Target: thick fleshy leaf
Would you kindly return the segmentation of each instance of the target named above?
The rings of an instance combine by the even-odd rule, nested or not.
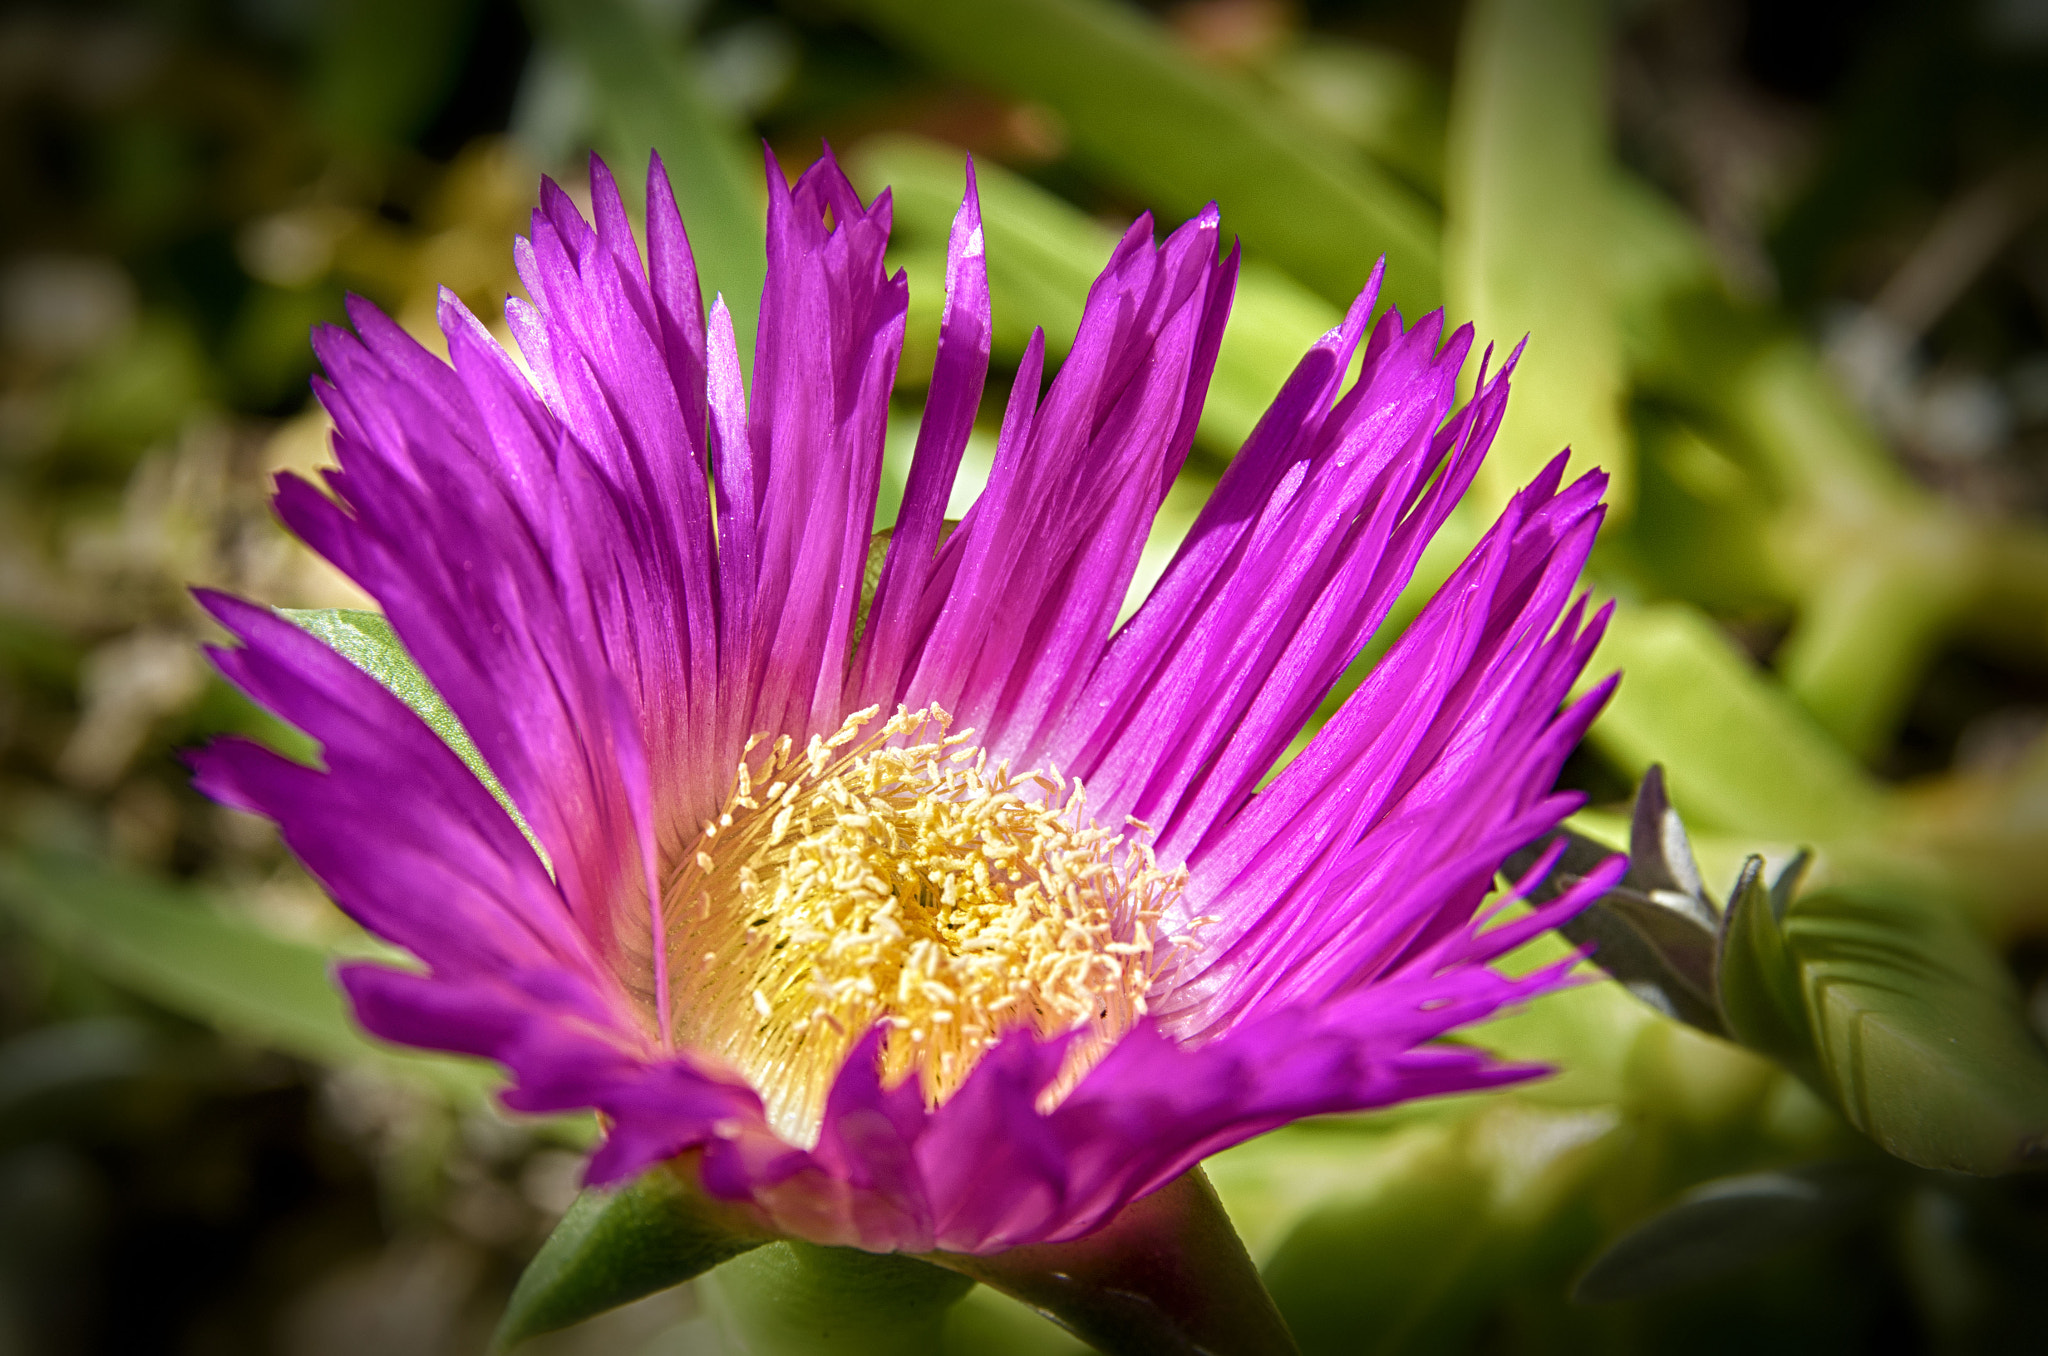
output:
[[[1853,1224],[1876,1204],[1886,1171],[1882,1163],[1823,1163],[1719,1179],[1694,1188],[1668,1209],[1629,1230],[1592,1261],[1573,1289],[1573,1298],[1582,1303],[1605,1303],[1633,1299],[1720,1279]]]
[[[1162,27],[1128,5],[1099,0],[959,0],[945,5],[902,0],[859,0],[854,9],[885,33],[945,70],[1049,107],[1062,118],[1080,154],[1169,215],[1192,216],[1209,200],[1226,201],[1248,251],[1278,264],[1332,302],[1344,306],[1364,285],[1380,252],[1387,257],[1386,299],[1413,317],[1438,304],[1438,227],[1428,202],[1366,156],[1294,118],[1246,83],[1196,61]]]
[[[1954,905],[1905,886],[1854,885],[1814,890],[1791,902],[1781,925],[1785,956],[1795,965],[1824,1089],[1851,1122],[1891,1153],[1920,1166],[1992,1174],[2048,1162],[2048,1056],[2027,1023],[2017,987],[2001,961]],[[1751,907],[1759,914],[1768,912],[1767,897]]]
[[[1868,832],[1879,823],[1885,809],[1884,791],[1785,692],[1753,664],[1704,613],[1684,604],[1670,603],[1618,609],[1587,672],[1625,671],[1627,678],[1590,732],[1590,739],[1609,757],[1637,776],[1659,760],[1684,771],[1671,792],[1692,825],[1770,843],[1827,842]]]
[[[1634,497],[1633,445],[1624,433],[1621,340],[1607,295],[1606,200],[1611,171],[1605,144],[1608,7],[1593,0],[1484,0],[1465,9],[1446,151],[1444,273],[1450,311],[1492,337],[1530,336],[1504,425],[1474,488],[1490,509],[1502,503],[1564,445],[1574,449],[1574,472],[1597,466],[1613,477],[1606,495],[1610,513],[1625,520]]]
[[[1130,1206],[1102,1230],[1069,1242],[1028,1246],[986,1256],[935,1255],[932,1260],[1016,1297],[1104,1352],[1173,1356],[1210,1352],[1258,1356],[1295,1351],[1295,1344],[1211,1186],[1198,1168]]]
[[[1746,861],[1731,896],[1721,937],[1715,980],[1720,1009],[1728,1031],[1743,1044],[1773,1058],[1812,1083],[1820,1079],[1812,1030],[1808,1023],[1798,964],[1788,946],[1780,916],[1764,878],[1764,859],[1753,856]]]
[[[500,1351],[691,1279],[766,1241],[747,1229],[732,1209],[708,1200],[693,1184],[695,1169],[664,1163],[617,1190],[589,1190],[578,1198],[522,1274],[498,1326],[494,1346]]]
[[[973,1287],[968,1277],[904,1254],[881,1254],[793,1241],[768,1245],[737,1258],[708,1278],[712,1301],[751,1356],[910,1356],[942,1349],[946,1313]]]
[[[279,608],[279,614],[322,641],[372,677],[413,709],[504,802],[504,793],[461,724],[398,639],[388,620],[381,613],[346,609],[295,610]]]

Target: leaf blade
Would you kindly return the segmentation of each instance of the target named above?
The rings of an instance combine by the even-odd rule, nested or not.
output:
[[[1268,258],[1336,304],[1345,305],[1362,288],[1379,253],[1389,259],[1384,299],[1415,317],[1439,303],[1440,271],[1436,213],[1419,195],[1363,155],[1288,117],[1241,83],[1192,61],[1158,25],[1120,5],[1093,0],[968,0],[936,6],[913,0],[858,0],[856,8],[880,30],[943,68],[1050,107],[1067,124],[1078,151],[1168,212],[1190,217],[1212,198],[1222,202],[1250,252]]]
[[[2026,1022],[2019,993],[2001,961],[1957,910],[1915,889],[1895,885],[1857,884],[1813,890],[1790,904],[1782,925],[1789,953],[1797,962],[1825,1089],[1851,1122],[1893,1155],[1922,1166],[1988,1176],[2048,1162],[2048,1055]]]
[[[1871,1164],[1822,1163],[1781,1171],[1755,1173],[1711,1181],[1686,1193],[1675,1205],[1628,1230],[1593,1259],[1574,1286],[1572,1296],[1577,1303],[1602,1304],[1640,1298],[1728,1277],[1792,1248],[1823,1237],[1850,1224],[1873,1204],[1879,1177]]]
[[[1612,477],[1605,499],[1616,518],[1626,518],[1634,496],[1633,444],[1624,431],[1621,339],[1611,304],[1602,240],[1610,169],[1605,144],[1606,7],[1593,1],[1484,0],[1468,8],[1461,33],[1447,145],[1444,258],[1445,290],[1453,314],[1473,322],[1482,337],[1505,344],[1530,336],[1504,422],[1474,489],[1488,508],[1499,508],[1561,449],[1571,447],[1575,472],[1599,465]]]
[[[548,860],[546,852],[460,722],[403,645],[388,620],[381,613],[347,609],[294,610],[278,609],[280,615],[319,639],[405,702],[465,763],[508,814],[545,864]]]
[[[1703,612],[1682,603],[1618,607],[1587,672],[1601,675],[1618,667],[1628,675],[1588,736],[1602,751],[1636,776],[1658,761],[1683,772],[1672,784],[1672,797],[1690,825],[1773,842],[1835,842],[1868,833],[1882,822],[1887,806],[1885,792],[1786,694],[1737,649]]]
[[[370,1063],[467,1101],[478,1100],[500,1080],[490,1066],[456,1057],[402,1052],[374,1042],[356,1027],[329,975],[333,957],[321,949],[277,937],[207,907],[204,902],[154,882],[53,856],[0,856],[0,905],[52,945],[81,958],[107,977],[169,1009],[303,1058],[336,1065]]]

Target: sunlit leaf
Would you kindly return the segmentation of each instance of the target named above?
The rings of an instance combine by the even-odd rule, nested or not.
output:
[[[1619,667],[1627,676],[1590,735],[1596,746],[1635,776],[1659,761],[1675,770],[1670,793],[1689,823],[1774,844],[1830,841],[1875,827],[1885,807],[1883,792],[1823,730],[1697,610],[1680,603],[1620,607],[1587,673],[1601,675]]]
[[[973,1286],[968,1277],[904,1254],[882,1254],[794,1242],[773,1243],[741,1255],[707,1277],[705,1289],[749,1356],[907,1356],[941,1350],[947,1313]]]
[[[538,853],[546,860],[545,852],[454,713],[402,645],[387,619],[377,612],[343,609],[301,610],[279,609],[280,614],[330,646],[405,702],[455,751],[511,816]]]
[[[2001,961],[1954,906],[1917,888],[1862,884],[1813,890],[1791,902],[1782,923],[1785,948],[1796,965],[1825,1088],[1849,1120],[1892,1154],[1917,1165],[1985,1174],[2048,1161],[2048,1055],[2026,1021],[2017,987]]]
[[[1078,154],[1171,215],[1187,218],[1215,199],[1252,254],[1266,258],[1334,303],[1345,304],[1363,286],[1381,253],[1390,262],[1385,297],[1412,318],[1438,304],[1439,271],[1436,214],[1418,194],[1343,141],[1284,113],[1249,84],[1195,62],[1162,28],[1132,7],[1103,0],[963,0],[941,5],[912,0],[856,0],[853,8],[890,37],[947,70],[1049,108],[1059,117]]]
[[[1634,497],[1633,448],[1622,427],[1623,378],[1620,339],[1609,295],[1604,236],[1609,169],[1606,147],[1607,7],[1596,0],[1480,0],[1465,10],[1447,146],[1444,261],[1445,289],[1452,311],[1487,339],[1509,345],[1528,334],[1530,345],[1516,374],[1515,395],[1476,488],[1491,508],[1499,506],[1562,448],[1572,447],[1574,472],[1601,466],[1613,477],[1606,497],[1612,514],[1625,518]]]
[[[386,618],[381,613],[347,609],[296,610],[279,608],[279,614],[327,644],[406,703],[444,740],[502,801],[504,797],[501,787],[452,710],[406,651]]]
[[[1731,895],[1715,972],[1720,1008],[1731,1034],[1743,1044],[1773,1058],[1811,1081],[1818,1077],[1817,1056],[1806,1011],[1797,964],[1787,944],[1780,917],[1764,879],[1764,859],[1750,857]]]

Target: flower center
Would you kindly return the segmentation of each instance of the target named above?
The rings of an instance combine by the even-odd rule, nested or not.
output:
[[[1091,823],[1082,787],[1047,769],[1015,777],[932,708],[898,712],[863,740],[878,707],[856,713],[830,738],[814,737],[800,753],[785,735],[754,765],[765,735],[750,741],[724,814],[706,826],[664,893],[674,1037],[730,1059],[762,1095],[772,1125],[794,1144],[815,1142],[829,1088],[853,1045],[878,1024],[884,1026],[883,1077],[891,1086],[915,1074],[927,1104],[935,1107],[956,1091],[983,1053],[1009,1031],[1028,1027],[1040,1038],[1082,1030],[1055,1093],[1064,1093],[1145,1011],[1145,996],[1156,970],[1154,926],[1185,880],[1185,870],[1162,871],[1144,841]]]

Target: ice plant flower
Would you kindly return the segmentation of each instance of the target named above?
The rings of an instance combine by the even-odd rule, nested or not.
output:
[[[1543,909],[1506,921],[1482,908],[1500,862],[1575,808],[1552,781],[1609,689],[1569,699],[1601,629],[1571,594],[1601,516],[1599,475],[1562,487],[1562,457],[1521,493],[1333,717],[1278,775],[1263,783],[1385,616],[1468,483],[1502,417],[1512,359],[1455,401],[1472,334],[1372,314],[1378,279],[1300,362],[1140,610],[1115,626],[1149,525],[1189,451],[1237,275],[1213,207],[1156,244],[1149,218],[1132,225],[1091,290],[1073,348],[1042,395],[1043,333],[1033,335],[1008,398],[989,484],[953,531],[941,520],[987,378],[991,328],[982,229],[971,177],[951,238],[939,350],[899,517],[872,592],[863,587],[908,286],[883,268],[891,200],[864,203],[828,155],[790,185],[770,161],[767,268],[750,393],[722,299],[705,313],[684,228],[658,158],[651,169],[643,258],[606,167],[592,163],[593,223],[551,182],[516,257],[531,301],[507,303],[524,371],[450,293],[441,300],[445,364],[366,303],[316,338],[339,466],[322,490],[286,475],[275,503],[287,525],[368,591],[467,731],[515,814],[400,699],[317,640],[261,606],[202,595],[240,645],[214,654],[227,676],[321,745],[320,768],[226,739],[195,758],[204,791],[267,817],[343,908],[421,965],[347,964],[339,974],[363,1026],[390,1041],[493,1058],[513,1074],[504,1102],[526,1113],[596,1108],[607,1130],[588,1177],[604,1184],[687,1154],[706,1191],[782,1235],[879,1251],[985,1253],[1083,1236],[1210,1153],[1297,1118],[1500,1084],[1533,1072],[1434,1038],[1559,982],[1556,968],[1513,979],[1491,964],[1604,889],[1611,871]]]

